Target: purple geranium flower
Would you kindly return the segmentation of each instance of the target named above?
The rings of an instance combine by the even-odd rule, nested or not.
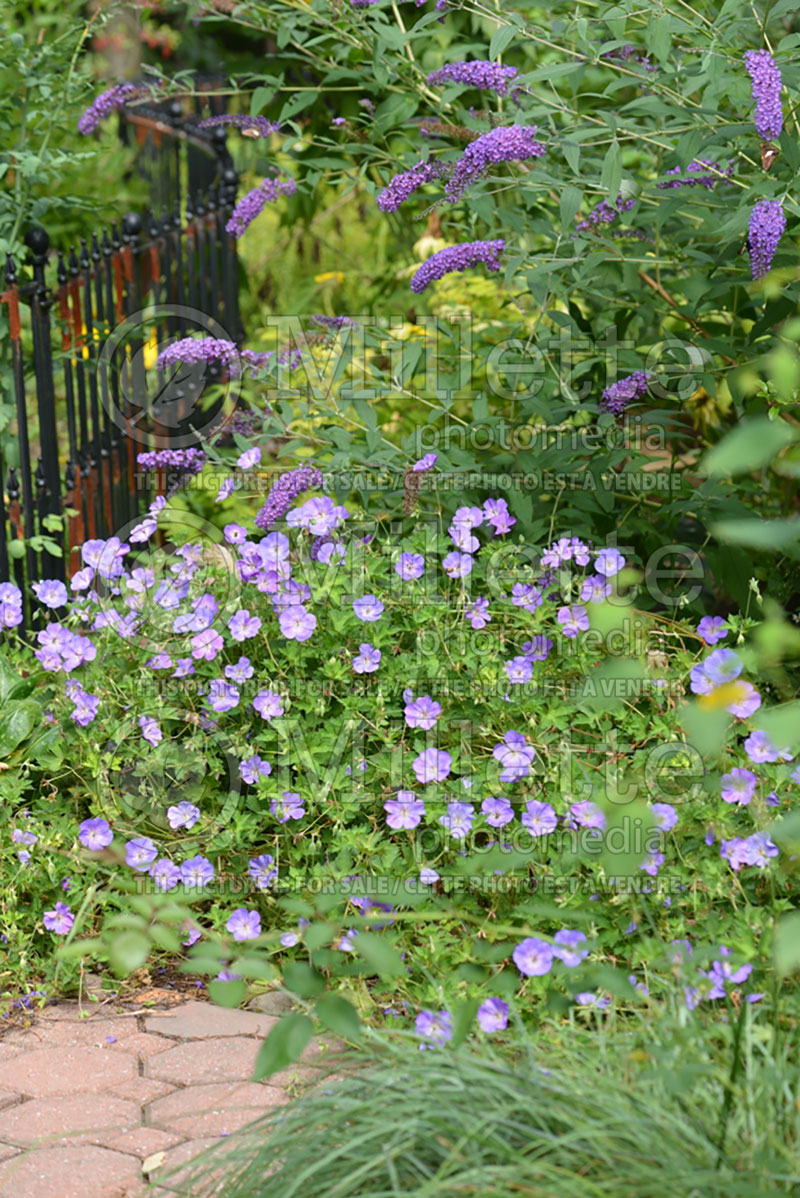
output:
[[[92,818],[81,822],[79,829],[79,840],[82,845],[91,851],[99,851],[108,846],[113,841],[113,833],[108,822],[102,818]]]
[[[488,797],[481,803],[481,810],[488,824],[493,827],[503,827],[514,818],[513,808],[507,799],[500,797]]]
[[[355,672],[361,674],[374,672],[378,670],[382,656],[381,651],[373,647],[371,643],[366,642],[359,644],[359,654],[353,658],[352,666]]]
[[[354,612],[359,619],[365,622],[375,622],[379,620],[384,610],[384,605],[374,594],[367,594],[353,601],[352,607]]]
[[[200,854],[183,862],[180,868],[182,881],[185,886],[200,888],[206,886],[214,879],[215,873],[214,868],[210,861]]]
[[[415,699],[409,700],[404,707],[405,723],[411,728],[419,728],[423,730],[429,730],[434,727],[442,712],[441,705],[429,696],[425,695]]]
[[[532,835],[536,836],[547,835],[556,829],[558,820],[554,809],[548,802],[532,800],[526,804],[526,810],[521,816],[521,823],[528,828]]]
[[[176,805],[170,806],[167,810],[167,817],[170,828],[174,830],[181,828],[191,829],[197,822],[201,814],[199,808],[187,801],[183,801]]]
[[[400,790],[395,800],[387,800],[384,804],[384,809],[387,813],[386,822],[389,827],[398,830],[409,830],[418,826],[425,811],[424,801],[417,799],[414,792]]]
[[[453,1034],[451,1016],[447,1011],[435,1012],[428,1010],[423,1010],[416,1018],[415,1025],[416,1033],[430,1043],[420,1045],[421,1049],[428,1048],[441,1047],[451,1039]]]
[[[274,864],[274,858],[267,853],[250,860],[248,866],[248,875],[253,878],[258,889],[267,889],[278,875],[278,871]]]
[[[268,689],[264,689],[259,692],[253,701],[253,707],[256,711],[263,719],[268,720],[282,716],[284,712],[283,700],[279,694]]]
[[[419,754],[412,764],[412,768],[418,781],[423,784],[430,782],[441,782],[450,775],[452,760],[451,756],[448,752],[429,748]]]
[[[55,905],[54,910],[44,912],[43,922],[46,929],[59,935],[65,935],[70,931],[74,923],[74,917],[71,912],[69,905],[59,901]]]
[[[238,907],[226,921],[226,929],[232,934],[234,941],[243,941],[255,939],[261,934],[261,920],[260,915],[257,911]]]
[[[713,645],[728,635],[730,631],[726,624],[725,620],[720,617],[715,617],[705,616],[700,621],[697,627],[698,634],[706,644]]]
[[[305,814],[302,797],[296,792],[284,791],[281,797],[273,799],[270,806],[271,813],[276,817],[279,823],[285,823],[292,819],[301,819]]]
[[[721,781],[721,797],[726,803],[742,805],[748,805],[752,800],[757,782],[757,776],[746,768],[735,767],[729,772],[723,775]]]
[[[271,775],[271,767],[270,763],[262,759],[257,753],[239,763],[239,769],[240,775],[245,782],[251,785],[257,783],[259,777],[265,777]]]
[[[395,570],[399,577],[405,581],[415,580],[421,577],[424,572],[425,561],[423,555],[409,552],[405,552],[400,555],[395,565]]]
[[[484,1001],[478,1009],[477,1016],[479,1025],[484,1032],[491,1033],[504,1030],[508,1024],[508,1015],[509,1009],[508,1004],[498,997],[493,997]]]
[[[151,839],[145,837],[134,839],[126,843],[126,862],[128,866],[140,872],[147,872],[151,864],[158,856],[158,850]]]
[[[564,929],[556,933],[554,940],[553,955],[562,961],[564,965],[570,968],[577,967],[588,955],[588,949],[584,947],[586,940],[585,933],[576,930]]]
[[[513,951],[513,960],[520,972],[526,976],[543,976],[551,971],[554,957],[552,945],[538,938],[533,937],[524,939]]]

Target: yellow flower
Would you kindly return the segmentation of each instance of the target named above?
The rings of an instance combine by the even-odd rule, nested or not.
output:
[[[738,680],[715,687],[711,692],[698,696],[697,705],[704,710],[710,711],[724,709],[745,699],[748,694],[748,689],[745,683]]]
[[[314,281],[317,283],[323,283],[332,281],[339,286],[344,280],[344,272],[338,271],[333,271],[331,272],[325,272],[314,277]]]
[[[154,369],[158,355],[158,348],[157,331],[154,326],[150,332],[150,336],[148,341],[143,347],[143,358],[145,369],[147,370]]]

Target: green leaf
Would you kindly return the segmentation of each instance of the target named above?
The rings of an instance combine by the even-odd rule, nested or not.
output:
[[[784,976],[792,972],[800,966],[800,911],[795,911],[783,917],[776,928],[773,951],[776,969],[779,975]]]
[[[8,545],[8,549],[9,557],[16,560],[24,557],[25,553],[25,547],[24,542],[20,539],[12,539]]]
[[[15,689],[25,682],[16,671],[10,665],[4,657],[0,656],[0,708],[11,697]]]
[[[495,31],[490,42],[489,57],[493,61],[497,59],[510,44],[518,32],[514,25],[504,25]]]
[[[307,1016],[298,1013],[284,1016],[268,1035],[259,1051],[253,1075],[253,1081],[262,1080],[292,1064],[301,1057],[313,1034],[313,1023]]]
[[[748,519],[719,521],[710,525],[709,531],[720,541],[729,544],[747,546],[760,549],[782,550],[797,543],[800,538],[800,519],[790,519],[767,521],[756,518]]]
[[[109,950],[109,958],[111,966],[117,976],[129,975],[145,963],[150,953],[151,943],[148,936],[138,931],[129,931],[114,937]]]
[[[611,203],[614,204],[619,193],[622,176],[622,168],[620,147],[618,141],[613,141],[605,155],[601,175],[601,185],[608,195]]]
[[[284,968],[283,975],[283,981],[286,988],[299,996],[308,998],[315,997],[323,992],[325,988],[324,977],[305,962],[288,962]]]
[[[315,1014],[324,1027],[346,1040],[355,1041],[360,1040],[362,1033],[362,1025],[357,1013],[351,1004],[339,995],[331,994],[320,999],[315,1006]]]
[[[260,114],[267,107],[274,97],[274,88],[269,88],[261,86],[255,88],[251,95],[250,110],[250,115],[255,116]]]
[[[405,966],[399,954],[383,936],[376,933],[363,931],[358,933],[352,942],[355,951],[358,956],[362,957],[377,975],[382,977],[405,976]]]
[[[771,420],[766,417],[757,417],[743,420],[718,444],[709,451],[701,461],[699,470],[708,477],[730,477],[757,470],[771,461],[784,448],[797,440],[800,434],[783,420]]]
[[[575,217],[580,208],[583,198],[583,190],[574,186],[568,185],[563,188],[560,200],[560,211],[562,226],[562,231],[566,233],[571,227]]]
[[[42,708],[36,701],[31,699],[12,702],[0,717],[0,760],[6,757],[20,744],[28,737],[41,720]]]
[[[216,979],[208,983],[208,992],[212,1001],[223,1007],[230,1008],[238,1007],[247,995],[247,986],[245,982],[240,980],[222,981]]]

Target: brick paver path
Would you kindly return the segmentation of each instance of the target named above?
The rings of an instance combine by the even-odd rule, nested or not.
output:
[[[161,1183],[165,1171],[188,1161],[208,1146],[289,1099],[297,1082],[315,1076],[314,1060],[326,1046],[312,1043],[302,1064],[272,1076],[267,1084],[250,1081],[260,1042],[277,1021],[277,1015],[220,1008],[194,999],[170,1010],[112,1014],[106,1006],[80,1011],[76,1003],[49,1007],[38,1013],[30,1027],[11,1030],[0,1040],[0,1195],[4,1198],[117,1198],[184,1193],[179,1178]]]

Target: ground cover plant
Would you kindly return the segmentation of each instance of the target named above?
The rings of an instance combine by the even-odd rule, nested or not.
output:
[[[235,81],[226,122],[253,177],[229,223],[252,277],[248,347],[211,337],[172,338],[146,364],[163,381],[215,365],[236,404],[191,447],[160,439],[139,447],[137,480],[149,506],[112,536],[74,548],[67,581],[29,580],[38,620],[25,634],[20,588],[0,583],[0,784],[8,828],[0,843],[3,992],[9,1005],[74,993],[90,967],[113,989],[142,967],[175,962],[217,1002],[232,1006],[281,985],[295,1004],[263,1044],[256,1075],[263,1079],[297,1059],[320,1026],[353,1043],[374,1043],[365,1027],[397,1028],[412,1087],[453,1087],[448,1122],[465,1121],[464,1145],[438,1136],[438,1112],[398,1120],[398,1135],[421,1145],[407,1160],[372,1150],[368,1127],[351,1156],[330,1149],[340,1193],[481,1192],[489,1170],[498,1194],[548,1183],[554,1192],[624,1193],[607,1162],[623,1160],[631,1193],[737,1192],[796,1188],[796,1075],[791,1064],[797,1018],[800,705],[797,701],[798,420],[796,13],[780,1],[768,10],[554,6],[361,3],[252,3],[192,18],[272,37],[288,63]],[[269,1135],[326,1134],[366,1114],[358,1077],[276,1121]],[[293,254],[291,295],[258,262],[296,230],[327,239],[324,263]],[[519,1112],[506,1148],[465,1131],[483,1112],[461,1098],[478,1092]],[[586,1057],[597,1042],[619,1120],[601,1130]],[[276,1148],[237,1145],[238,1193],[256,1192]],[[97,97],[78,127],[93,139],[129,92],[115,85]],[[573,1032],[581,1047],[556,1076],[544,1043],[564,1048]],[[654,1071],[662,1088],[631,1108],[626,1086],[648,1086]],[[365,208],[365,226],[348,240],[336,222]],[[638,1149],[652,1121],[664,1135],[658,1156]],[[335,270],[339,234],[361,257]],[[765,1095],[769,1070],[779,1080],[757,1113],[746,1087]],[[559,1110],[576,1111],[576,1137],[565,1137]],[[391,1070],[380,1057],[374,1084],[388,1087]]]

